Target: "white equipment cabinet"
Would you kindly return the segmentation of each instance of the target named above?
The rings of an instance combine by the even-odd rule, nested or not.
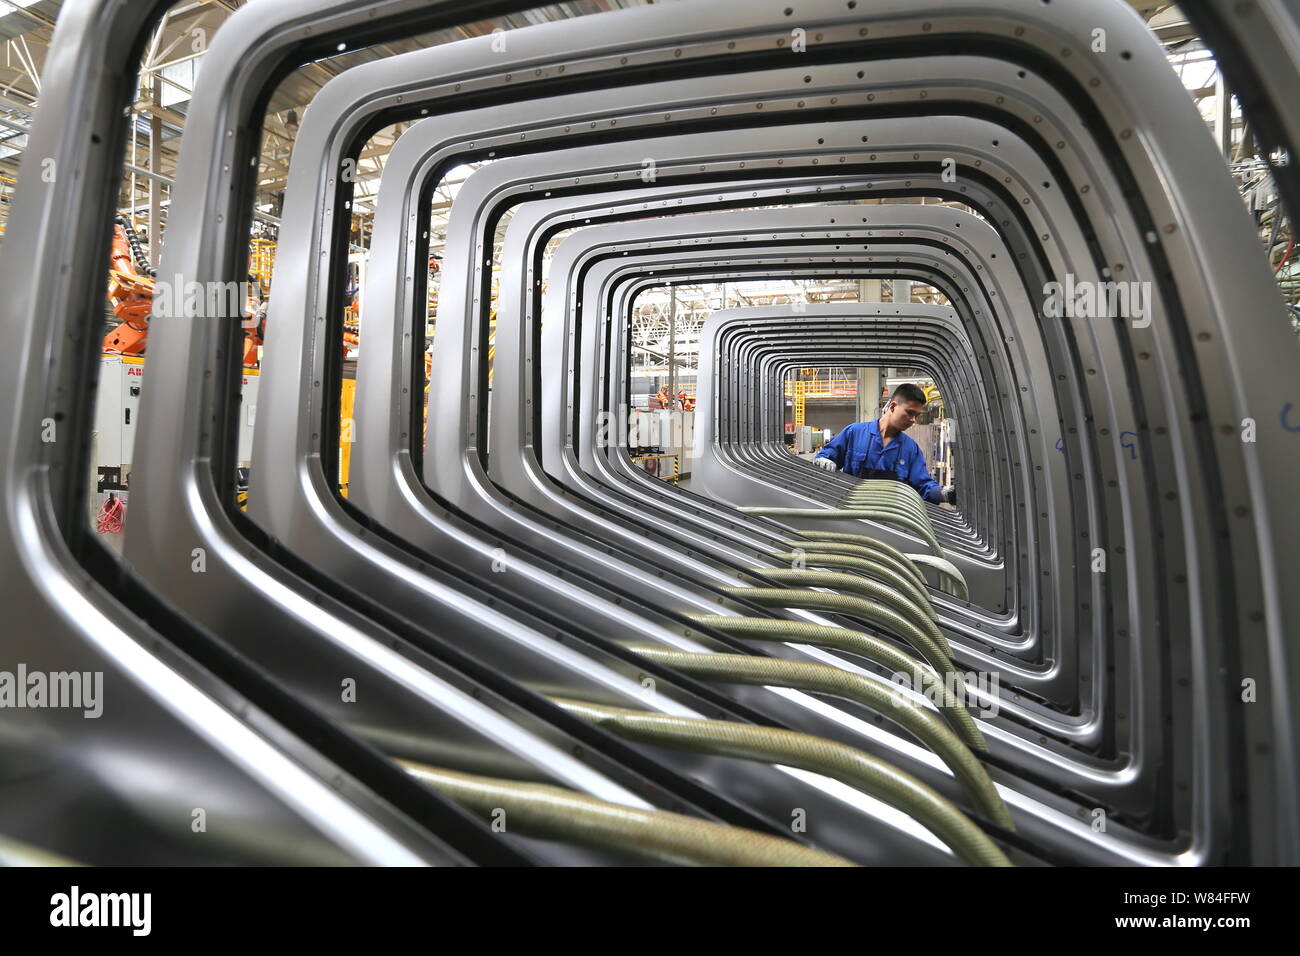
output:
[[[115,355],[104,355],[101,360],[100,375],[96,398],[94,450],[96,473],[99,468],[121,469],[121,477],[124,482],[132,464],[136,425],[146,362],[143,358]],[[260,373],[255,369],[245,369],[243,375],[238,452],[239,466],[246,466],[250,462]]]

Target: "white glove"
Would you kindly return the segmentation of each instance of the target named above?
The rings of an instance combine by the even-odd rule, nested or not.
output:
[[[942,488],[941,492],[940,503],[950,504],[955,505],[955,499],[956,491],[954,486],[949,485]]]
[[[833,459],[826,457],[819,457],[812,460],[813,464],[816,466],[832,472],[837,471],[837,467]]]

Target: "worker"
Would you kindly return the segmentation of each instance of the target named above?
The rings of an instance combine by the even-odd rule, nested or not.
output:
[[[916,384],[902,383],[894,392],[877,421],[857,422],[846,426],[812,458],[815,465],[829,471],[840,470],[860,478],[897,480],[908,483],[928,502],[955,504],[955,490],[952,485],[941,489],[928,472],[921,450],[915,441],[904,434],[925,407],[925,394]]]

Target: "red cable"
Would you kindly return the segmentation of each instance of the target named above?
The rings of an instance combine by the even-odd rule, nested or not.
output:
[[[1295,246],[1295,235],[1293,231],[1290,237],[1288,246],[1283,256],[1275,268],[1275,276],[1279,274],[1281,270],[1288,260]]]
[[[97,519],[97,525],[96,529],[98,533],[121,533],[123,529],[125,510],[122,500],[116,496],[110,495],[101,506]]]

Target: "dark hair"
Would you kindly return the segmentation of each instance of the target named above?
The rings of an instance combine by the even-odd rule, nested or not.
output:
[[[911,383],[903,383],[898,386],[891,397],[891,400],[901,402],[914,402],[925,405],[927,400],[925,394],[921,388],[915,384]]]

